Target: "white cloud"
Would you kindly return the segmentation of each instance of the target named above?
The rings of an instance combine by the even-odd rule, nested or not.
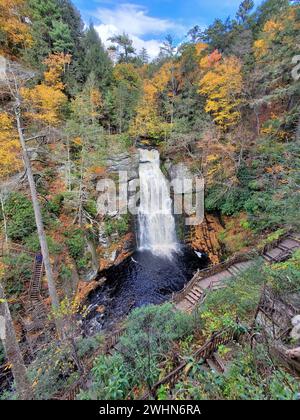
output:
[[[143,39],[144,36],[162,35],[176,30],[176,33],[183,32],[183,27],[172,21],[149,16],[146,8],[135,4],[125,3],[113,9],[105,8],[98,8],[94,15],[101,23],[95,27],[105,45],[110,45],[109,38],[116,34],[127,33],[133,41],[134,46],[139,52],[143,47],[146,48],[151,58],[157,56],[160,50],[161,41],[154,39]]]

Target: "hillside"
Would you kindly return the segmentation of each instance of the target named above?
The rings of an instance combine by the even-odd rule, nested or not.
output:
[[[79,12],[70,0],[0,0],[0,333],[0,399],[159,400],[293,400],[299,398],[300,352],[299,318],[300,310],[300,197],[299,193],[300,133],[300,5],[286,0],[265,0],[256,8],[251,0],[243,0],[234,16],[224,21],[218,18],[205,28],[194,26],[180,44],[169,35],[162,43],[159,55],[152,60],[145,49],[137,51],[131,38],[125,33],[112,37],[110,47],[106,46],[93,24],[85,25]]]

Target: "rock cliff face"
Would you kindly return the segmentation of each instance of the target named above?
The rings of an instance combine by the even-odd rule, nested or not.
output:
[[[219,239],[219,235],[224,229],[220,222],[216,216],[210,214],[206,214],[202,223],[202,224],[195,226],[191,227],[191,228],[186,239],[188,243],[194,250],[199,251],[205,252],[208,256],[212,264],[217,264],[221,261],[222,253],[222,246]]]
[[[133,192],[131,192],[133,184],[138,181],[139,154],[137,150],[131,152],[108,156],[107,165],[107,170],[108,178],[115,183],[109,183],[106,189],[107,196],[110,197],[116,192],[116,207],[108,211],[106,215],[99,215],[99,241],[97,250],[100,261],[100,270],[106,269],[112,265],[120,263],[124,259],[134,250],[135,246],[134,222],[134,217],[128,213],[126,214],[120,214],[117,208],[122,208],[126,203],[123,202],[123,197],[120,196],[120,190],[128,191],[128,199],[131,200]],[[100,179],[97,184],[98,200],[98,207],[102,199],[103,187],[103,179]],[[121,171],[125,176],[119,177]]]

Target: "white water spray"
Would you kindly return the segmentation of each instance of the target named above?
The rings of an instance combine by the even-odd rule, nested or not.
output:
[[[140,204],[138,216],[139,226],[139,249],[145,250],[149,250],[155,254],[171,257],[173,252],[178,251],[178,244],[176,236],[175,221],[172,212],[172,201],[170,197],[170,192],[168,182],[160,169],[160,160],[158,150],[146,150],[140,149],[140,156],[139,174],[140,182]]]

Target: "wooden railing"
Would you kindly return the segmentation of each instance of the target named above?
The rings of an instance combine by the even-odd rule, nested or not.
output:
[[[239,254],[224,262],[220,263],[216,265],[212,265],[202,270],[198,270],[190,282],[188,282],[184,288],[179,292],[172,294],[172,300],[174,303],[178,303],[184,299],[190,292],[196,284],[207,278],[225,270],[235,264],[241,262],[245,262],[250,260],[250,254]]]
[[[125,331],[125,327],[117,330],[106,337],[105,341],[104,350],[103,350],[105,354],[110,353],[108,352],[114,348]]]
[[[205,360],[209,358],[213,353],[217,351],[220,345],[225,345],[235,340],[238,340],[242,333],[241,331],[237,331],[232,329],[233,328],[229,328],[215,334],[198,350],[191,356],[197,361],[202,359]],[[161,380],[152,386],[151,390],[145,394],[139,399],[143,400],[147,400],[151,397],[155,399],[158,389],[163,385],[170,384],[171,386],[175,384],[186,367],[189,361],[184,361],[175,369],[167,375]]]

